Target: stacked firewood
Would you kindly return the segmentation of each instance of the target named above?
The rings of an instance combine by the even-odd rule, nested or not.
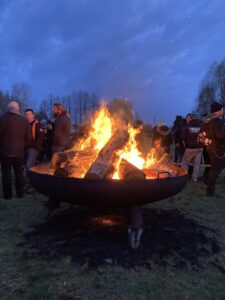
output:
[[[116,131],[108,142],[99,153],[93,149],[88,149],[80,151],[71,150],[55,153],[52,158],[49,173],[56,176],[81,178],[90,179],[112,179],[116,166],[120,159],[117,153],[125,146],[129,138],[129,133],[125,130],[121,129]],[[124,159],[121,160],[119,164],[118,172],[120,179],[127,180],[144,180],[147,178],[161,178],[171,176],[178,176],[178,168],[172,165],[172,156],[166,153],[162,156],[160,160],[154,162],[149,168],[141,170]]]

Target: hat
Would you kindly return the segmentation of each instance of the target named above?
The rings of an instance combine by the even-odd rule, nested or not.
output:
[[[20,112],[19,103],[15,101],[12,101],[8,103],[7,108],[8,111],[11,112],[15,113],[20,114]]]
[[[159,124],[156,129],[158,133],[162,134],[160,135],[165,135],[169,134],[170,130],[168,126],[164,124],[164,125],[159,126]]]
[[[213,102],[210,106],[210,112],[213,113],[220,111],[223,107],[223,105],[217,102]]]

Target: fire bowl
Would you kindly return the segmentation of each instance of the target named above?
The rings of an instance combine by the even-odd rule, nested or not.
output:
[[[62,201],[71,203],[77,205],[101,208],[120,207],[127,207],[137,205],[142,205],[158,201],[172,196],[180,192],[186,184],[188,176],[186,170],[178,167],[178,176],[174,177],[140,180],[98,180],[74,178],[68,178],[53,176],[48,174],[48,165],[41,164],[41,165],[33,167],[27,172],[28,177],[32,185],[37,191],[46,196],[56,198]]]

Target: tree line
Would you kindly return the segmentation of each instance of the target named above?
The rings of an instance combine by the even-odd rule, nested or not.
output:
[[[78,91],[74,91],[70,94],[62,96],[51,94],[45,99],[38,101],[40,103],[36,111],[36,115],[37,119],[41,120],[43,119],[48,120],[52,118],[52,110],[53,104],[58,102],[63,104],[68,111],[71,117],[73,124],[78,126],[87,120],[92,113],[99,107],[99,98],[94,94],[90,94],[85,91],[80,90]],[[0,114],[4,113],[8,103],[13,100],[17,101],[20,105],[21,110],[22,114],[26,108],[34,108],[36,101],[32,100],[31,87],[26,83],[22,82],[22,83],[13,84],[11,92],[5,92],[0,89]]]
[[[204,77],[201,83],[197,98],[196,105],[196,111],[199,115],[203,115],[209,112],[210,104],[215,101],[221,103],[224,107],[225,105],[225,59],[220,62],[216,62],[211,65]]]

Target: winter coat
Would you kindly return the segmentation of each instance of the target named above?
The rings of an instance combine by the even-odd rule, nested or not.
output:
[[[42,125],[36,120],[35,120],[28,124],[29,132],[29,144],[26,145],[26,147],[27,149],[32,148],[37,150],[40,151],[43,149],[44,135],[44,129]]]
[[[186,148],[195,149],[204,147],[203,146],[198,140],[198,135],[200,131],[201,123],[202,123],[201,120],[193,119],[188,123],[190,124],[186,125],[182,134],[182,137],[184,141],[185,147]]]
[[[69,141],[71,125],[71,122],[69,114],[65,111],[64,111],[58,116],[57,116],[54,127],[53,133],[52,148],[52,152],[62,151]]]
[[[211,144],[207,146],[207,151],[214,151],[219,155],[223,155],[225,152],[225,130],[224,125],[221,119],[213,114],[212,114],[205,118],[205,121],[201,128],[201,130],[203,130],[207,132],[207,137],[212,140],[212,143]]]
[[[0,117],[0,155],[3,155],[9,157],[21,157],[23,156],[25,144],[29,141],[29,136],[28,123],[23,117],[16,113],[7,112],[7,113]]]

